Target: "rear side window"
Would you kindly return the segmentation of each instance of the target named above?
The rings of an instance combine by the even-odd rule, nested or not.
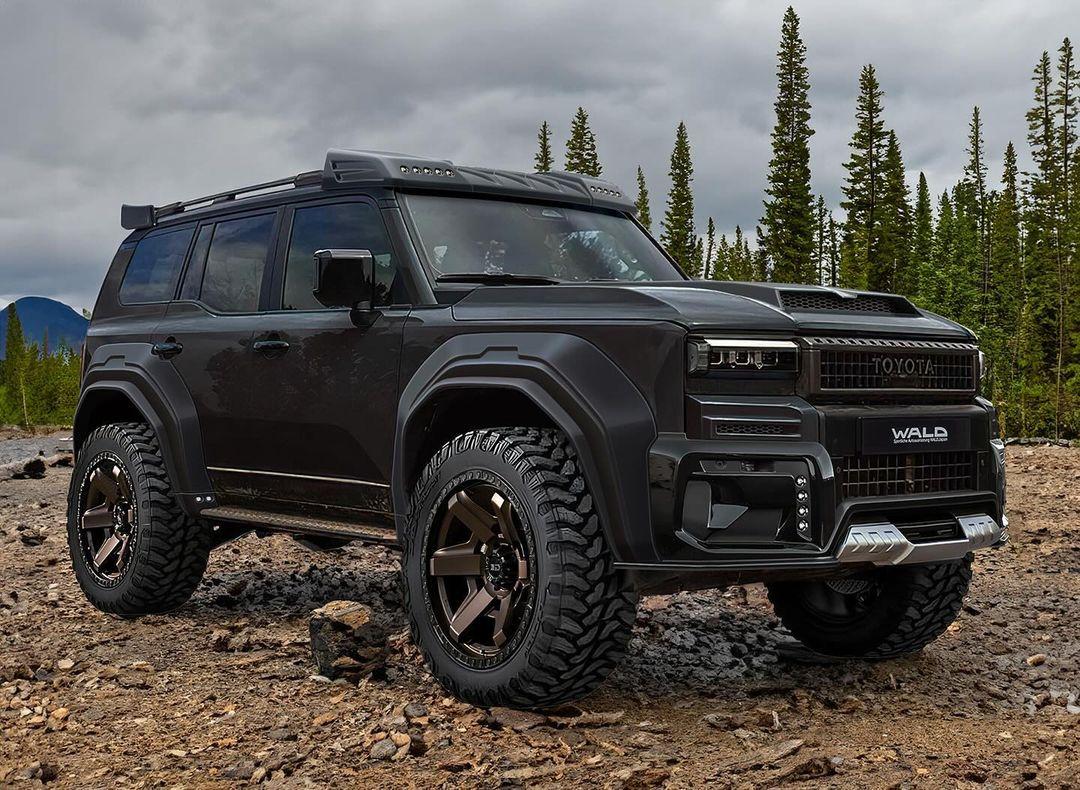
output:
[[[367,202],[348,202],[297,209],[293,220],[285,272],[282,308],[288,310],[312,310],[350,306],[333,303],[332,290],[328,287],[320,302],[313,294],[314,276],[314,252],[323,249],[361,249],[370,251],[374,258],[375,291],[372,304],[390,304],[392,286],[396,272],[388,236],[378,210]]]
[[[200,298],[208,307],[221,312],[254,312],[258,310],[259,298],[274,221],[273,213],[216,223],[209,247],[202,279]]]
[[[173,297],[179,274],[194,231],[192,226],[164,233],[159,233],[143,238],[138,244],[126,270],[119,292],[120,303],[129,304],[170,301]]]

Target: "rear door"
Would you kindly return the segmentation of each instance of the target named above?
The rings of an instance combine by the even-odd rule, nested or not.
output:
[[[173,364],[189,390],[197,412],[205,459],[212,483],[223,501],[230,501],[230,481],[220,470],[251,465],[253,436],[260,428],[251,418],[252,336],[261,323],[261,310],[270,275],[269,263],[281,211],[272,210],[202,222],[198,229],[178,295],[157,327],[154,339],[162,354]]]
[[[258,493],[266,507],[317,515],[339,515],[362,521],[384,517],[390,512],[389,483],[398,392],[398,371],[403,325],[410,309],[395,255],[378,206],[371,199],[358,197],[301,205],[285,210],[276,265],[271,309],[263,316],[252,342],[260,347],[252,355],[250,404],[246,417],[252,424],[250,465],[236,479]],[[375,260],[375,305],[381,312],[373,324],[362,329],[353,325],[344,296],[335,301],[333,293],[314,297],[314,251],[321,249],[363,249],[371,251]]]

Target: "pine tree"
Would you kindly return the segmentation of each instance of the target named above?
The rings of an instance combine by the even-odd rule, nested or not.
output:
[[[828,268],[829,246],[829,224],[830,214],[823,197],[818,195],[814,210],[815,222],[813,239],[814,247],[812,259],[813,266],[812,277],[809,281],[815,284],[826,284],[826,273]]]
[[[16,305],[13,301],[7,308],[7,321],[5,342],[4,377],[14,401],[15,407],[21,415],[21,421],[24,426],[30,426],[30,420],[27,399],[27,374],[30,355],[26,345],[22,328]]]
[[[838,239],[837,225],[831,211],[828,220],[829,231],[828,268],[827,281],[825,284],[835,287],[839,285],[840,281],[840,255]]]
[[[602,167],[598,158],[595,136],[589,125],[588,115],[583,107],[578,107],[571,124],[571,133],[566,145],[566,170],[572,172],[594,177],[600,177],[602,173]]]
[[[710,216],[707,221],[707,227],[704,252],[702,274],[702,279],[710,279],[711,275],[716,247],[715,226],[713,218]]]
[[[771,265],[773,279],[783,282],[812,282],[811,259],[814,249],[814,211],[810,183],[810,163],[809,140],[814,131],[810,128],[809,72],[806,66],[806,48],[799,34],[799,19],[790,5],[783,18],[777,68],[778,90],[775,104],[776,121],[772,133],[772,158],[769,165],[767,196],[758,246]]]
[[[874,67],[868,64],[861,70],[856,108],[856,128],[849,145],[852,153],[844,166],[847,171],[843,192],[845,198],[840,207],[846,211],[845,236],[841,252],[842,284],[848,287],[865,287],[872,262],[876,265],[881,233],[881,202],[883,187],[883,160],[886,152],[887,140],[882,117],[882,91],[876,77]]]
[[[1018,169],[1015,149],[1010,141],[1005,151],[1002,187],[993,200],[989,232],[990,242],[989,305],[990,326],[983,340],[983,345],[989,356],[994,399],[1004,428],[1011,433],[1019,423],[1017,412],[1022,383],[1019,379],[1021,354],[1025,337],[1020,330],[1024,323],[1026,295],[1025,274],[1022,255],[1020,203],[1018,189]]]
[[[964,211],[973,217],[977,233],[977,248],[979,295],[978,319],[980,327],[986,325],[988,318],[989,287],[990,283],[988,235],[989,225],[986,179],[987,168],[985,163],[983,135],[979,108],[975,105],[970,123],[967,155],[968,159],[965,166],[963,180],[966,186],[962,192],[967,198],[967,202],[963,207]]]
[[[652,226],[651,213],[649,199],[649,194],[642,168],[638,165],[637,170],[637,197],[635,203],[635,209],[638,220],[645,228],[651,232]]]
[[[923,284],[924,301],[931,310],[948,316],[954,313],[956,306],[953,300],[953,286],[951,279],[955,254],[955,227],[953,206],[949,193],[945,190],[938,200],[937,223],[934,229],[929,270]]]
[[[538,134],[538,150],[534,158],[535,164],[535,171],[539,173],[546,173],[551,171],[554,163],[551,147],[551,132],[548,124],[545,120],[541,125]]]
[[[910,268],[913,279],[910,289],[909,295],[918,297],[921,302],[927,302],[927,289],[931,274],[931,259],[933,248],[933,216],[932,201],[927,181],[924,173],[920,172],[917,186],[912,245],[912,258]]]
[[[735,281],[751,281],[755,280],[753,262],[746,239],[740,226],[737,224],[727,263],[727,278]]]
[[[729,275],[730,265],[731,249],[726,237],[726,234],[722,234],[717,244],[714,262],[711,273],[711,279],[716,280],[725,280],[734,279]]]
[[[868,271],[868,286],[873,290],[913,294],[917,279],[911,270],[912,220],[906,176],[898,140],[894,131],[889,131],[885,156],[882,163],[881,234],[878,255],[870,264]]]
[[[675,145],[671,157],[669,174],[671,185],[662,225],[663,230],[660,241],[671,256],[687,275],[697,278],[700,274],[700,267],[695,255],[696,239],[694,220],[694,204],[691,186],[693,171],[688,135],[685,123],[681,122],[677,128]]]

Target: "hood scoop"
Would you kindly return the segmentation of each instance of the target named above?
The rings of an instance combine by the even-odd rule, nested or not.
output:
[[[780,298],[783,309],[788,313],[821,312],[844,312],[877,313],[897,315],[918,315],[918,311],[911,302],[901,296],[882,294],[867,294],[823,289],[821,290],[780,290]]]

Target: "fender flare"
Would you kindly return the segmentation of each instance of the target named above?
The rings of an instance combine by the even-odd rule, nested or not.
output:
[[[645,397],[619,367],[596,346],[579,337],[560,333],[468,333],[448,339],[419,366],[402,390],[395,429],[395,445],[391,484],[398,531],[401,536],[408,512],[411,483],[427,459],[415,458],[423,428],[415,423],[424,406],[451,388],[511,389],[527,397],[567,435],[578,453],[607,538],[618,561],[656,556],[651,527],[649,496],[648,452],[657,435],[654,416]]]
[[[178,373],[171,364],[150,355],[151,344],[142,343],[116,343],[102,346],[95,350],[87,367],[76,412],[74,441],[76,454],[85,438],[84,424],[89,413],[104,395],[120,394],[129,401],[156,433],[171,482],[183,509],[191,515],[196,515],[199,510],[192,497],[213,492],[206,472],[197,413],[191,396]]]

